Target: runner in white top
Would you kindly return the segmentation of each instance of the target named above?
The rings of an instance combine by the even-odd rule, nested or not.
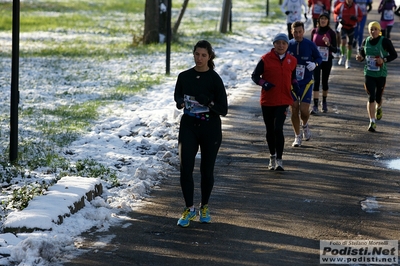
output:
[[[282,13],[286,14],[287,18],[286,17],[287,23],[287,27],[289,40],[293,38],[293,36],[291,32],[291,26],[293,22],[297,21],[301,21],[302,17],[302,7],[304,7],[304,11],[303,9],[305,19],[307,20],[307,16],[306,16],[308,8],[305,0],[284,0],[283,4],[281,5],[281,9]]]

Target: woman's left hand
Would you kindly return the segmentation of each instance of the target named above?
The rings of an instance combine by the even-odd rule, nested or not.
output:
[[[379,57],[375,59],[375,60],[377,64],[378,65],[382,65],[384,62],[383,58]]]

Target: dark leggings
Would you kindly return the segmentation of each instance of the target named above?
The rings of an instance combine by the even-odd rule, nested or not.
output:
[[[193,172],[195,164],[195,158],[200,146],[201,154],[200,172],[201,176],[201,206],[208,204],[208,203],[214,183],[214,167],[219,148],[221,144],[222,139],[221,120],[219,116],[212,116],[209,121],[203,121],[197,118],[186,115],[183,115],[181,120],[178,139],[179,145],[180,171],[180,182],[186,207],[193,207],[194,187]]]
[[[371,104],[375,102],[379,104],[381,103],[382,97],[384,90],[386,82],[386,77],[373,77],[366,75],[365,78],[365,82],[364,86],[366,91],[368,95],[368,100]]]
[[[266,138],[269,150],[271,155],[276,154],[276,159],[282,159],[283,150],[285,141],[283,132],[283,128],[284,122],[286,118],[288,105],[283,106],[261,106],[262,108],[263,119],[266,127]]]
[[[382,29],[382,36],[387,38],[389,39],[391,38],[390,34],[393,26],[387,26],[386,29]]]
[[[313,91],[319,91],[319,89],[321,81],[321,71],[322,73],[322,87],[323,91],[327,91],[329,90],[328,81],[332,67],[332,56],[329,56],[329,57],[328,61],[324,61],[318,66],[314,69],[314,84]]]

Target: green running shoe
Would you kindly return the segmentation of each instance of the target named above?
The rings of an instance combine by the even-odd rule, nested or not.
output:
[[[208,204],[205,205],[200,207],[199,214],[200,218],[200,222],[203,223],[210,223],[211,221],[210,212],[209,214]]]
[[[376,123],[372,122],[370,122],[368,129],[368,131],[373,132],[377,131],[376,130]]]
[[[380,107],[381,108],[377,108],[376,113],[376,118],[377,120],[381,120],[381,119],[383,115],[382,108]]]
[[[190,211],[190,209],[189,208],[185,208],[183,213],[180,219],[178,220],[177,225],[181,226],[182,227],[188,227],[190,223],[190,221],[194,220],[196,217],[196,211]]]

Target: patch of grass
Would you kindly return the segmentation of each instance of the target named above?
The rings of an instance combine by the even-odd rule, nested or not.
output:
[[[32,117],[36,122],[36,130],[42,134],[47,140],[49,142],[59,147],[63,147],[68,145],[78,138],[81,133],[96,119],[98,118],[98,113],[97,108],[105,102],[98,100],[96,101],[88,101],[82,104],[68,105],[61,105],[54,109],[48,109],[46,108],[39,110],[32,108],[26,108],[20,111],[20,117]],[[50,166],[45,163],[40,166]]]
[[[55,109],[44,108],[39,110],[32,108],[28,108],[20,109],[20,117],[32,117],[36,122],[36,130],[45,136],[48,141],[60,147],[65,147],[77,139],[99,116],[98,109],[100,106],[104,106],[112,102],[121,101],[139,92],[156,84],[160,84],[164,76],[144,73],[132,73],[128,82],[120,85],[103,96],[95,100],[87,101],[83,103],[57,106]]]
[[[27,207],[29,203],[29,201],[35,197],[36,196],[41,195],[47,190],[48,186],[48,184],[30,183],[32,184],[29,184],[13,190],[12,194],[9,200],[2,202],[2,205],[7,207],[9,209],[14,209],[21,210]]]
[[[108,188],[112,187],[119,186],[119,183],[117,177],[116,171],[112,170],[90,158],[85,159],[77,161],[75,166],[70,167],[68,172],[64,172],[60,175],[67,175],[72,174],[84,177],[95,178],[99,178],[106,181],[112,185]]]
[[[33,2],[21,3],[21,11],[30,12],[40,10],[47,12],[63,12],[96,11],[103,12],[116,11],[132,13],[141,12],[139,11],[144,10],[145,1],[141,0],[106,0],[108,1],[100,0],[80,1],[76,0],[71,0],[67,1],[57,1],[49,2],[45,1],[39,2]]]
[[[69,0],[71,1],[43,2],[24,2],[20,4],[20,15],[21,31],[36,31],[46,29],[51,29],[57,27],[74,29],[84,27],[84,23],[89,21],[96,22],[96,18],[112,13],[119,12],[123,14],[131,14],[144,12],[145,5],[145,1],[141,0],[95,0],[87,1]],[[12,29],[12,3],[6,2],[0,3],[0,30],[9,31]],[[90,26],[99,24],[98,22]]]
[[[55,109],[42,109],[43,115],[53,119],[47,119],[39,120],[37,123],[38,130],[42,131],[45,136],[48,136],[49,140],[58,146],[63,147],[68,145],[78,138],[80,133],[82,133],[92,122],[98,118],[98,107],[105,103],[98,100],[96,101],[88,101],[82,104],[71,105],[67,106],[59,106]]]
[[[96,57],[101,58],[105,60],[112,58],[125,57],[129,52],[129,42],[123,43],[111,43],[107,44],[99,45],[94,44],[83,41],[75,40],[77,41],[66,42],[62,44],[48,43],[49,44],[46,48],[31,50],[33,49],[24,49],[22,48],[20,53],[21,57],[27,57],[31,56],[36,57],[46,56],[71,57]],[[42,42],[42,44],[46,44],[48,42]]]
[[[21,32],[36,32],[71,33],[77,36],[71,40],[65,40],[60,43],[50,38],[44,39],[37,39],[33,37],[22,41],[21,50],[21,57],[36,56],[100,57],[108,58],[139,54],[148,54],[165,51],[165,44],[142,45],[144,26],[144,16],[145,0],[97,0],[85,1],[71,0],[52,2],[43,1],[37,2],[21,3]],[[171,52],[183,52],[193,45],[193,39],[208,39],[216,44],[216,40],[223,38],[223,34],[219,33],[219,25],[222,6],[216,3],[215,8],[203,11],[203,14],[191,14],[198,4],[190,1],[177,33],[174,37]],[[269,17],[264,16],[266,9],[266,2],[257,0],[246,0],[242,2],[234,2],[232,10],[232,26],[233,32],[227,34],[234,34],[238,31],[243,31],[252,26],[255,17],[259,17],[263,24],[282,22],[284,18],[281,13],[278,0],[270,1],[269,9],[270,13]],[[0,31],[11,31],[12,16],[12,5],[8,3],[0,3]],[[174,24],[184,0],[179,1],[173,1],[173,10],[172,24]],[[109,41],[111,36],[131,35],[124,41]],[[0,51],[0,56],[10,56],[9,52]],[[30,45],[36,42],[40,45],[34,48]]]
[[[43,114],[47,115],[51,115],[60,117],[64,120],[66,119],[71,121],[75,121],[75,123],[70,123],[78,125],[81,124],[86,125],[90,121],[97,119],[98,115],[97,108],[103,103],[98,101],[89,101],[82,104],[68,105],[69,106],[64,105],[60,106],[53,110],[49,109],[43,109]],[[80,125],[75,128],[82,128]]]
[[[106,98],[104,99],[111,100],[121,101],[123,100],[130,96],[131,96],[142,90],[144,87],[140,86],[142,85],[131,87],[132,86],[122,85],[116,88],[115,92],[108,94]],[[145,84],[147,84],[147,82],[142,83]]]
[[[65,159],[59,156],[59,151],[54,149],[56,148],[47,142],[42,141],[38,141],[31,139],[23,139],[19,141],[18,150],[18,166],[26,167],[30,170],[34,170],[40,167],[49,167],[51,172],[55,171],[58,167],[65,168]],[[27,173],[21,172],[21,176],[24,177]]]

